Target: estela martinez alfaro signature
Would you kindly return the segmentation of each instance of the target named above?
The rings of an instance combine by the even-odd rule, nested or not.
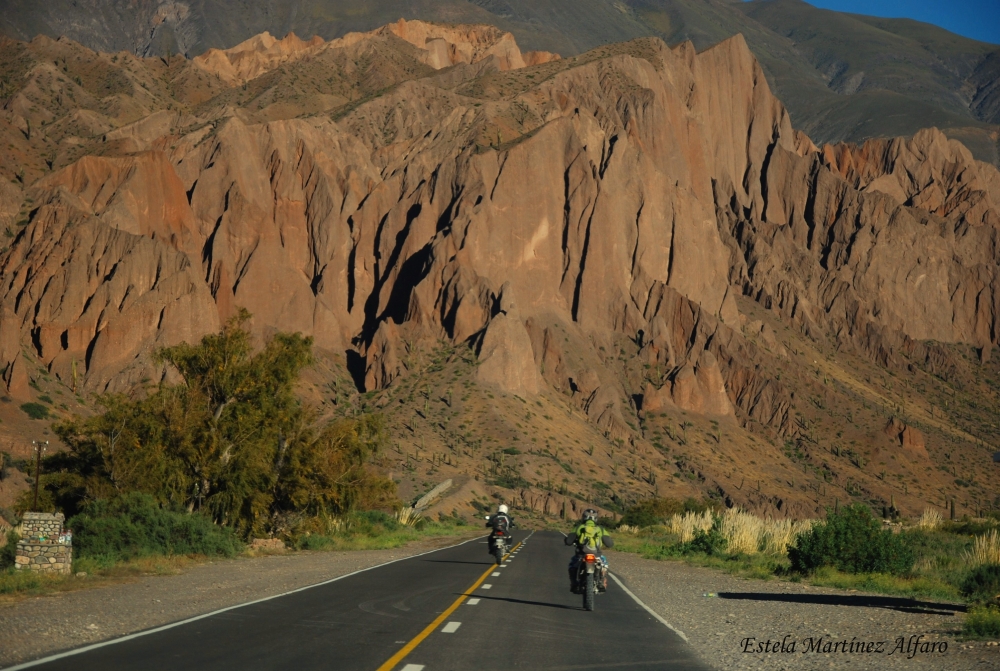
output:
[[[943,654],[948,651],[948,641],[924,641],[925,635],[900,636],[894,639],[876,640],[859,640],[856,636],[849,639],[836,639],[823,636],[798,639],[789,634],[780,639],[761,639],[754,637],[741,638],[740,646],[743,653],[752,654],[807,654],[811,653],[826,654],[866,655],[879,654],[890,656],[900,655],[910,659],[918,655]]]

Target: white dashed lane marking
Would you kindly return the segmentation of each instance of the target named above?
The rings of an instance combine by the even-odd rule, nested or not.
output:
[[[501,574],[497,571],[491,574],[491,576],[495,577],[500,575]]]
[[[461,625],[461,622],[452,621],[445,625],[442,629],[442,633],[453,633],[457,631]]]
[[[475,605],[479,603],[481,599],[477,598],[471,598],[467,600],[467,605]]]
[[[412,664],[408,664],[403,667],[401,671],[422,671],[425,667],[424,665]]]
[[[491,589],[492,585],[490,584],[483,584],[481,587],[481,589]]]

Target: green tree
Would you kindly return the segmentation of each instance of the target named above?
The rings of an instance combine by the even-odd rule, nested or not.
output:
[[[218,333],[205,336],[198,345],[183,344],[158,351],[158,359],[175,368],[185,380],[180,385],[159,384],[144,398],[134,400],[118,394],[101,397],[102,413],[90,418],[75,418],[54,427],[70,451],[47,458],[45,484],[59,508],[74,515],[83,503],[133,492],[148,493],[161,503],[209,514],[216,522],[233,527],[242,535],[260,534],[282,511],[339,512],[357,505],[388,505],[395,501],[393,482],[370,474],[365,465],[377,452],[385,438],[380,420],[365,416],[322,427],[296,397],[293,388],[302,369],[312,361],[312,340],[297,334],[277,334],[256,353],[245,326],[251,315],[243,310]]]

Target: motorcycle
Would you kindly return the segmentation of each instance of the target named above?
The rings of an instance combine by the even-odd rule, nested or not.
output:
[[[583,608],[588,611],[593,611],[595,606],[595,594],[606,591],[607,585],[607,562],[595,549],[587,547],[583,549],[577,567],[577,578],[576,583],[579,591],[583,596]]]
[[[498,530],[493,533],[491,537],[493,544],[493,554],[497,565],[501,564],[505,555],[507,554],[510,540],[509,533]]]
[[[501,564],[509,549],[511,540],[510,532],[497,529],[492,531],[488,540],[491,553],[494,557],[497,565]],[[490,515],[484,518],[489,522]]]

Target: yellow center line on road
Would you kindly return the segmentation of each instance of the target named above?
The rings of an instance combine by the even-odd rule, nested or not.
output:
[[[391,671],[398,664],[426,638],[436,630],[438,626],[462,604],[464,600],[468,597],[480,586],[493,570],[492,565],[447,609],[442,613],[422,631],[395,654],[378,668],[377,671]],[[523,541],[515,545],[510,552],[514,552],[521,545]]]

